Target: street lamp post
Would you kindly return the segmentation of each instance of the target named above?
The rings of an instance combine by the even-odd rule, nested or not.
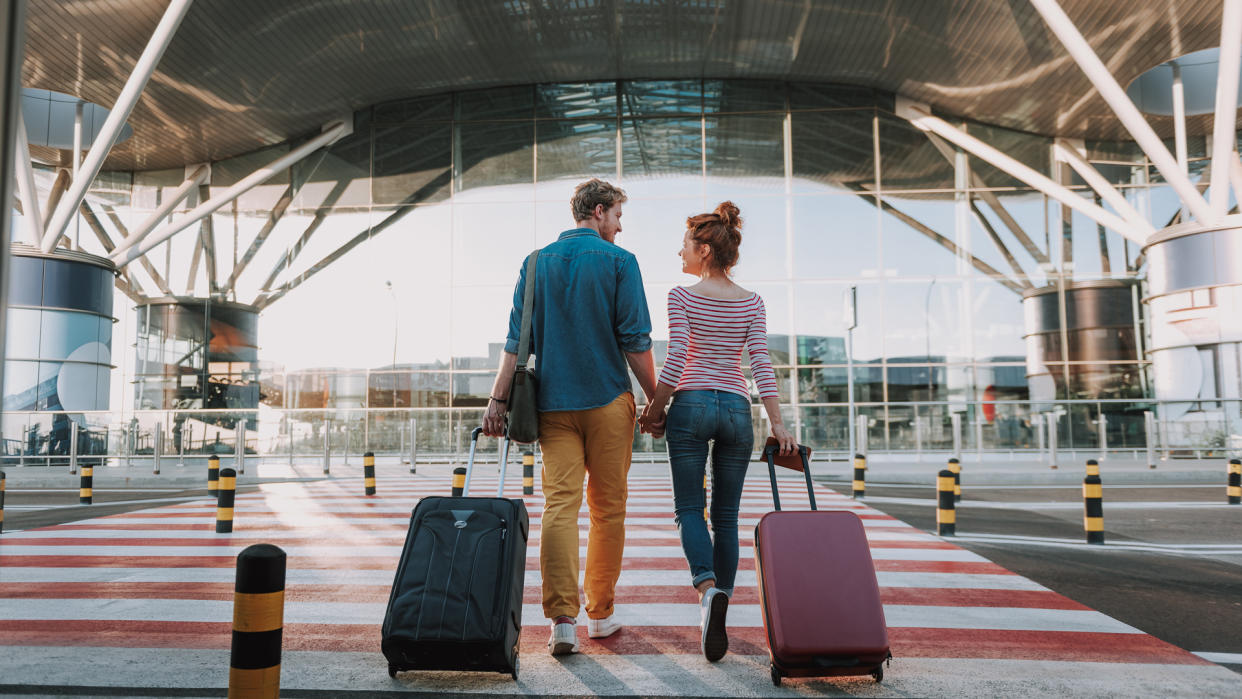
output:
[[[853,362],[852,358],[853,350],[853,331],[857,326],[857,286],[850,286],[844,297],[844,312],[846,324],[847,383],[848,417],[847,425],[848,447],[847,462],[853,458],[856,451],[855,439],[856,411],[854,391]]]

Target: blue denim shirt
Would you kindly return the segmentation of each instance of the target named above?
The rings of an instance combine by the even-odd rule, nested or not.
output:
[[[597,231],[584,227],[563,232],[555,242],[543,248],[536,263],[535,308],[532,317],[532,348],[539,385],[538,406],[540,411],[584,410],[606,405],[631,388],[624,352],[642,352],[651,348],[651,322],[639,268],[634,254],[602,239]],[[526,281],[526,263],[524,259],[515,290],[505,351],[517,353]]]

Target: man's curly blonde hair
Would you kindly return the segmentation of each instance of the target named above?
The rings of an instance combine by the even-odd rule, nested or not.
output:
[[[627,196],[622,189],[596,177],[582,183],[577,186],[571,199],[571,208],[575,223],[592,218],[595,207],[602,204],[606,210],[617,204],[627,201]]]

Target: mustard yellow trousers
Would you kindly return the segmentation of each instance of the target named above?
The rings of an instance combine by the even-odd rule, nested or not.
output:
[[[633,395],[626,391],[606,406],[580,411],[542,412],[539,417],[539,437],[543,460],[542,487],[545,498],[540,534],[540,559],[545,617],[577,616],[581,608],[578,588],[580,535],[578,521],[585,486],[590,521],[584,581],[587,617],[600,620],[613,614],[614,591],[620,573],[624,547],[628,471],[631,463],[636,410]]]

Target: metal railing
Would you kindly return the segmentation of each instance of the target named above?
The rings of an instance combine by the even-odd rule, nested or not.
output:
[[[71,460],[111,465],[162,464],[165,468],[212,455],[330,464],[332,458],[358,464],[364,451],[414,462],[458,461],[468,448],[470,431],[481,423],[483,408],[349,409],[281,409],[264,407],[251,410],[193,410],[0,413],[0,460],[7,466],[69,465]],[[795,429],[800,442],[815,448],[818,458],[846,458],[852,427],[859,452],[903,458],[945,455],[1056,460],[1060,454],[1090,454],[1092,459],[1122,455],[1134,459],[1211,458],[1242,455],[1242,400],[1195,403],[1163,403],[1156,401],[1100,400],[1096,401],[1030,401],[883,403],[857,403],[855,424],[850,424],[847,404],[783,406],[785,423]],[[663,460],[664,441],[634,432],[635,459]],[[769,427],[760,405],[753,410],[756,449],[760,449]],[[479,452],[489,456],[499,447],[484,440]]]

